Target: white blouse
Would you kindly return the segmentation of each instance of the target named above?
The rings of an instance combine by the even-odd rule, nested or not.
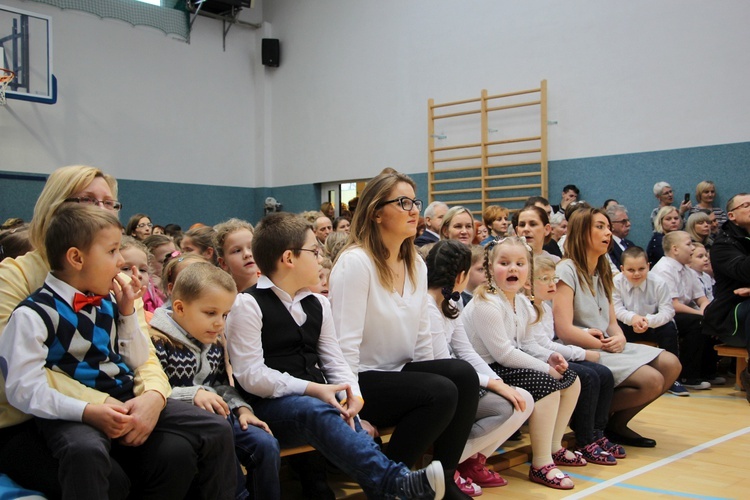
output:
[[[403,295],[383,287],[378,279],[376,266],[370,256],[361,248],[355,247],[344,251],[339,257],[330,274],[329,285],[334,323],[344,357],[355,374],[366,371],[400,371],[408,362],[432,360],[433,356],[429,317],[426,266],[420,258],[416,262],[416,282],[412,282],[406,275]]]
[[[548,373],[550,368],[546,361],[552,353],[532,341],[530,324],[534,317],[533,307],[527,298],[521,294],[515,294],[515,311],[504,294],[500,292],[496,294],[487,294],[485,299],[478,295],[465,307],[462,315],[464,327],[471,343],[479,356],[489,364],[495,362],[507,368],[526,368]]]
[[[458,358],[469,362],[474,368],[478,375],[480,387],[486,388],[490,379],[501,379],[476,352],[468,338],[464,329],[461,315],[454,319],[445,317],[432,296],[429,296],[430,321],[433,343],[434,359]]]

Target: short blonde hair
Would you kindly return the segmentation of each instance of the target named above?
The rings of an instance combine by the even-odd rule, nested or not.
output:
[[[49,222],[60,206],[64,203],[67,198],[84,189],[97,177],[103,178],[107,183],[112,193],[113,198],[117,199],[117,180],[94,167],[79,165],[62,167],[54,171],[49,177],[35,205],[33,217],[30,226],[30,241],[42,257],[46,259],[46,251],[44,242]]]
[[[463,213],[467,213],[471,219],[472,223],[475,222],[473,216],[472,212],[467,208],[463,206],[454,206],[447,211],[444,217],[440,232],[441,239],[448,239],[447,232],[453,219],[457,216]],[[476,233],[475,228],[472,224],[472,231],[475,236]]]
[[[236,284],[229,274],[205,261],[195,263],[180,272],[173,286],[172,295],[173,300],[181,300],[185,302],[191,302],[199,298],[204,291],[211,287],[216,287],[236,295],[237,291]]]
[[[664,206],[659,209],[654,219],[654,228],[655,232],[664,234],[664,230],[662,222],[665,217],[673,211],[679,212],[677,208],[673,206]]]
[[[678,230],[666,234],[662,240],[662,245],[665,255],[669,253],[670,249],[673,245],[677,244],[678,240],[687,236],[692,242],[692,239],[688,233],[684,231]]]
[[[63,270],[65,262],[67,251],[73,247],[86,251],[90,248],[100,231],[112,227],[118,229],[122,229],[120,222],[112,212],[93,206],[74,203],[69,203],[59,208],[48,222],[44,245],[51,270],[56,271]]]
[[[702,202],[702,194],[710,188],[716,189],[713,181],[705,180],[698,183],[696,187],[696,199],[698,203]]]

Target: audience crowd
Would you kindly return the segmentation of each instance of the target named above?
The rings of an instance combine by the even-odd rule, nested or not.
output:
[[[539,196],[529,197],[518,211],[491,204],[480,214],[436,200],[423,208],[412,178],[388,168],[369,181],[358,197],[338,207],[328,202],[304,214],[271,213],[255,224],[234,217],[212,227],[197,222],[185,232],[176,224],[155,225],[149,214],[136,213],[122,226],[116,180],[94,167],[76,166],[59,168],[49,178],[35,206],[31,223],[8,218],[0,232],[0,472],[15,481],[15,488],[39,490],[49,498],[281,498],[279,449],[309,444],[317,451],[288,460],[307,498],[335,498],[325,482],[331,464],[351,476],[371,498],[468,498],[507,483],[486,460],[527,421],[532,454],[528,480],[559,490],[576,486],[565,468],[592,465],[614,466],[636,447],[655,447],[656,439],[637,433],[637,414],[665,392],[684,397],[725,383],[714,347],[718,342],[748,348],[750,341],[750,193],[733,194],[721,208],[713,181],[698,182],[695,193],[675,203],[673,188],[665,181],[652,186],[658,202],[649,218],[654,235],[641,246],[627,238],[633,225],[627,207],[610,198],[600,209],[580,199],[580,188],[566,184],[556,205]],[[570,450],[561,445],[568,424],[576,437]],[[421,469],[420,459],[429,449],[433,461]],[[386,428],[391,440],[383,447],[379,436]],[[750,388],[750,372],[740,374],[745,388]]]

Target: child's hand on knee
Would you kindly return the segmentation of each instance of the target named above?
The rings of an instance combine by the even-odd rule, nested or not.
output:
[[[241,407],[237,409],[238,421],[242,430],[247,430],[249,426],[257,427],[262,429],[269,434],[273,435],[268,425],[263,421],[258,418],[249,408],[245,407]]]
[[[229,416],[229,407],[222,397],[215,393],[200,388],[197,392],[193,400],[194,405],[202,408],[212,413],[218,414],[224,417]]]
[[[83,422],[99,430],[110,438],[115,439],[120,437],[129,432],[132,427],[132,423],[133,417],[127,414],[127,410],[124,406],[105,403],[103,404],[89,404],[85,407],[82,418]]]

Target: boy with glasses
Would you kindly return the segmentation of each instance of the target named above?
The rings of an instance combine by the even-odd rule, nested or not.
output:
[[[237,296],[227,320],[228,347],[238,388],[252,405],[258,418],[266,422],[283,448],[310,444],[338,467],[357,481],[370,498],[442,498],[445,488],[442,465],[437,460],[424,469],[412,473],[405,465],[389,460],[362,428],[357,415],[364,404],[357,380],[345,360],[338,342],[328,299],[309,290],[319,282],[320,257],[315,236],[310,225],[300,216],[281,212],[268,215],[256,226],[251,249],[262,274],[257,284]],[[385,203],[399,203],[410,208],[420,202],[403,197]]]

